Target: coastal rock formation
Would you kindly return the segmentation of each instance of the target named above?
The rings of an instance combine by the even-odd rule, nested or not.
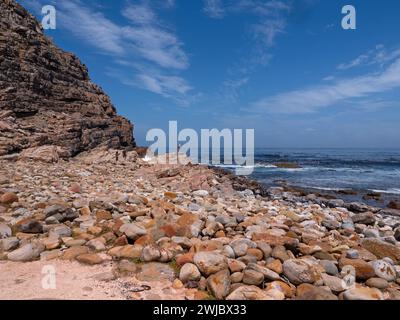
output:
[[[134,146],[133,127],[129,121],[118,115],[108,96],[96,85],[91,82],[86,68],[75,55],[63,51],[55,46],[43,33],[41,26],[31,14],[13,0],[0,0],[0,156],[15,153],[28,149],[30,154],[35,153],[35,148],[42,146],[55,146],[59,157],[69,157],[102,144],[115,148]]]

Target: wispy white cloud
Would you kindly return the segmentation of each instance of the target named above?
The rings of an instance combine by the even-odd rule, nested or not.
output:
[[[248,34],[251,44],[248,49],[248,54],[242,56],[234,66],[229,69],[229,78],[222,85],[221,92],[225,93],[225,100],[229,102],[235,102],[239,96],[239,88],[245,85],[250,79],[250,75],[261,66],[266,66],[272,58],[271,48],[275,45],[277,37],[285,32],[287,25],[287,17],[291,9],[290,1],[284,0],[204,0],[204,9],[207,15],[213,18],[222,18],[230,14],[241,15],[245,14],[251,16],[252,20]],[[242,78],[247,80],[239,86],[234,85],[242,82]]]
[[[103,53],[115,55],[120,55],[126,53],[126,49],[123,42],[123,33],[121,27],[105,17],[101,12],[97,12],[84,5],[81,1],[76,0],[57,2],[57,14],[60,27],[66,29],[79,38],[99,49],[103,50]]]
[[[199,96],[190,92],[194,89],[182,76],[164,74],[159,70],[150,66],[146,66],[122,60],[118,64],[135,69],[134,75],[127,75],[118,68],[107,68],[106,74],[109,76],[119,80],[122,84],[133,87],[140,88],[173,100],[181,106],[189,106]]]
[[[220,18],[224,17],[225,13],[224,5],[222,0],[205,0],[204,11],[206,14],[212,18]]]
[[[275,44],[275,40],[278,35],[285,32],[286,24],[286,20],[282,17],[273,19],[267,20],[254,26],[254,33],[255,37],[265,44],[267,47],[271,47]]]
[[[400,57],[384,70],[378,73],[368,74],[362,76],[336,81],[328,85],[320,85],[299,90],[291,91],[269,97],[264,98],[254,103],[249,110],[264,113],[273,113],[294,114],[314,112],[322,108],[332,106],[342,102],[357,102],[357,99],[370,97],[375,94],[382,93],[400,87]]]
[[[174,98],[174,94],[180,98],[193,88],[183,79],[174,73],[180,70],[186,70],[189,66],[189,60],[183,48],[183,44],[170,28],[163,25],[156,12],[149,2],[132,3],[128,2],[121,13],[128,23],[117,22],[108,18],[98,9],[91,7],[79,0],[60,1],[48,0],[56,5],[58,18],[58,24],[61,28],[70,32],[77,38],[97,49],[103,54],[109,55],[113,58],[110,62],[124,65],[132,69],[131,81],[120,74],[116,77],[123,82],[168,98]],[[38,11],[44,3],[37,0],[25,0],[26,4],[34,10]],[[174,0],[163,1],[163,6],[171,7],[176,4]]]
[[[253,34],[260,41],[268,47],[273,46],[275,39],[278,34],[283,33],[286,27],[286,14],[290,12],[291,7],[288,1],[282,0],[238,0],[234,1],[230,0],[204,0],[204,10],[209,17],[216,18],[223,18],[227,13],[245,14],[249,14],[259,18],[259,22],[255,23],[252,28]]]
[[[327,76],[322,79],[324,81],[331,81],[335,79],[335,77],[333,76]]]
[[[240,89],[248,83],[249,79],[247,76],[243,78],[232,80],[230,79],[225,81],[223,84],[222,94],[227,101],[228,99],[228,102],[234,103],[238,100],[240,91]]]
[[[154,23],[156,18],[154,11],[147,5],[141,4],[143,5],[130,5],[125,8],[122,12],[123,16],[130,20],[135,24],[139,25],[143,24],[145,25],[149,25]]]
[[[384,45],[380,44],[375,47],[375,48],[368,51],[360,55],[351,61],[347,63],[343,63],[337,66],[337,70],[347,70],[356,67],[362,66],[381,65],[391,62],[396,59],[400,57],[400,49],[391,50],[387,50]]]

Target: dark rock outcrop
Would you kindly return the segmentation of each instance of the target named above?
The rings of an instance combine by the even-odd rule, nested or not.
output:
[[[54,45],[43,33],[41,26],[31,14],[13,0],[0,0],[0,156],[20,152],[26,149],[42,146],[57,146],[61,157],[68,157],[104,144],[114,148],[135,146],[132,124],[126,119],[118,115],[108,96],[96,85],[91,82],[86,68],[75,55],[65,52]]]

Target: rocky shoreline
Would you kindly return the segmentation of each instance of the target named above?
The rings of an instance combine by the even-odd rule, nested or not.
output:
[[[314,195],[286,191],[282,188],[268,188],[248,179],[234,176],[223,170],[197,165],[163,165],[146,162],[132,150],[116,159],[114,150],[96,149],[71,159],[50,163],[25,159],[0,160],[0,269],[12,270],[21,266],[40,263],[61,266],[72,263],[104,269],[95,280],[113,286],[127,299],[192,299],[325,300],[382,300],[400,298],[400,210],[375,208],[362,203],[347,203],[339,199],[325,199]],[[18,288],[12,291],[18,298]],[[99,285],[96,290],[107,290]]]

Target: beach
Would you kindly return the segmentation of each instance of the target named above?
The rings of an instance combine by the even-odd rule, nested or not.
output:
[[[96,267],[97,279],[83,286],[106,291],[111,287],[115,293],[112,297],[98,292],[93,298],[152,299],[219,299],[250,299],[273,300],[296,299],[396,299],[400,298],[399,271],[400,210],[372,207],[362,203],[347,203],[340,199],[324,198],[315,194],[306,194],[277,187],[267,187],[243,177],[236,177],[225,170],[201,165],[169,165],[141,159],[134,151],[127,152],[126,158],[115,159],[115,150],[96,149],[69,160],[50,163],[34,160],[15,159],[1,160],[1,238],[0,269],[17,271],[1,273],[11,280],[0,284],[8,287],[5,298],[35,299],[46,296],[46,290],[24,290],[24,295],[19,291],[18,270],[29,263],[37,267],[27,270],[24,287],[29,286],[29,279],[40,279],[38,266],[52,265],[63,270],[72,262],[75,266],[66,277],[82,266],[82,272],[89,267]],[[80,298],[82,289],[77,282],[76,296],[68,289],[57,288],[60,299]],[[10,286],[14,280],[15,290],[10,290]],[[31,286],[38,286],[38,281],[32,281]],[[55,277],[64,277],[62,272]]]

